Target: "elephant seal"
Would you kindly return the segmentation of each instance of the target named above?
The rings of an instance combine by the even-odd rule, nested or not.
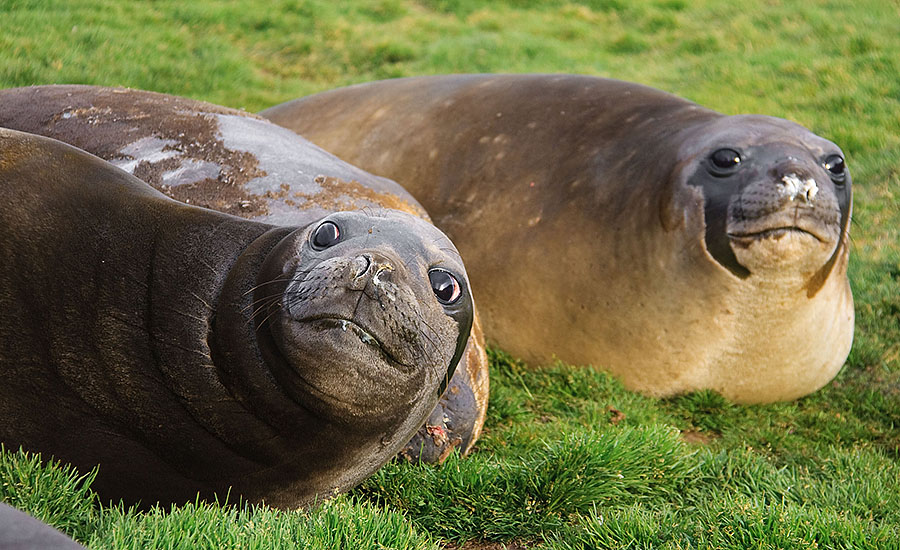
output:
[[[85,86],[38,86],[0,91],[0,126],[54,138],[92,153],[132,174],[174,199],[253,220],[281,225],[305,225],[334,211],[373,208],[389,208],[408,212],[429,221],[428,215],[418,202],[395,182],[372,175],[346,163],[287,130],[249,113],[189,99],[139,90]],[[478,438],[484,421],[488,399],[488,363],[480,327],[476,317],[468,348],[438,405],[401,453],[410,460],[441,461],[455,448],[467,453]]]
[[[432,224],[403,211],[370,209],[332,213],[305,226],[289,227],[253,221],[174,201],[127,173],[79,149],[45,137],[0,128],[0,374],[0,440],[7,446],[49,454],[84,471],[101,465],[93,487],[101,498],[152,505],[228,497],[290,509],[355,485],[398,452],[436,406],[440,388],[461,358],[471,329],[472,303],[464,267],[451,242]]]
[[[23,512],[12,507],[0,501],[0,549],[7,550],[85,550],[85,548],[61,532]]]
[[[622,379],[627,387],[660,397],[709,387],[740,403],[791,400],[820,388],[838,372],[848,354],[853,336],[853,301],[846,275],[852,180],[839,147],[790,121],[766,116],[726,116],[659,90],[616,80],[570,75],[460,75],[404,79],[352,86],[279,105],[260,113],[354,164],[406,186],[459,248],[477,292],[486,335],[500,346],[532,363],[546,363],[556,357],[570,363],[603,366]]]

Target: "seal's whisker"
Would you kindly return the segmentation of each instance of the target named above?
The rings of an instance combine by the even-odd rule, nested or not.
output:
[[[140,323],[133,322],[129,316],[124,316],[113,313],[109,313],[107,316],[112,319],[126,326],[142,330],[142,331],[147,330],[147,327]]]
[[[210,272],[214,274],[218,274],[218,270],[213,266],[208,263],[202,258],[197,258],[196,261],[197,261],[202,265],[207,268]]]
[[[274,305],[278,303],[280,296],[273,296],[266,300],[261,300],[258,307],[248,316],[251,320],[255,318],[259,313],[265,310],[269,309]]]
[[[208,319],[190,314],[185,312],[180,309],[172,307],[164,307],[166,308],[161,308],[162,310],[172,312],[178,315],[195,320],[201,323],[206,323]]]
[[[256,304],[263,300],[270,299],[270,298],[280,296],[286,293],[286,291],[276,291],[256,298],[250,302],[250,305]],[[246,296],[246,294],[243,295]]]
[[[209,353],[178,344],[170,339],[164,339],[161,335],[151,332],[150,331],[149,337],[156,342],[163,345],[168,346],[193,354],[198,355],[212,362],[212,359]]]
[[[198,301],[204,305],[209,311],[213,311],[214,309],[212,306],[197,294],[194,292],[189,293]]]
[[[265,305],[266,303],[271,301],[276,300],[282,296],[282,293],[277,293],[275,294],[269,295],[255,300],[245,306],[241,308],[241,312],[245,312],[250,309],[261,305]]]
[[[262,312],[267,310],[270,308],[271,304],[266,304],[261,306],[250,314],[248,317],[249,320],[252,321]]]
[[[282,308],[270,308],[262,307],[252,314],[248,319],[248,323],[255,323],[257,326],[257,330],[265,324],[271,316],[278,312]],[[256,318],[258,314],[265,311],[268,311],[267,315],[260,320]]]
[[[267,322],[271,317],[281,310],[281,308],[273,308],[271,312],[267,316],[257,323],[256,329],[257,333]]]
[[[847,232],[842,237],[842,244],[843,246],[856,248],[856,243],[852,235]]]
[[[423,317],[420,322],[431,331],[437,337],[439,337],[439,332],[432,327],[430,325]],[[427,339],[432,345],[436,347],[440,347],[440,344],[430,337],[425,331],[421,332],[423,337]]]
[[[242,294],[245,295],[252,293],[257,290],[265,286],[277,283],[286,282],[290,281],[292,277],[288,276],[289,277],[280,277],[255,285]]]

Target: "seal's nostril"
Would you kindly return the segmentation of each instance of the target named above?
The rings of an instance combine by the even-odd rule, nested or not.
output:
[[[371,264],[371,258],[366,255],[362,255],[355,257],[351,264],[351,274],[354,279],[357,279],[361,277],[368,271]]]
[[[393,266],[388,263],[381,263],[377,265],[375,275],[373,279],[374,284],[378,285],[385,279],[390,280],[390,274],[393,270]]]
[[[786,196],[792,201],[796,198],[802,199],[806,202],[810,202],[814,199],[818,192],[818,187],[814,179],[808,176],[804,181],[796,173],[789,173],[782,177],[781,182],[782,185],[781,190],[782,194]]]

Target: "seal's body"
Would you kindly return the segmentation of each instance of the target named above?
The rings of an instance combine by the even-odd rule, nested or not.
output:
[[[614,80],[568,75],[458,75],[377,82],[331,91],[279,105],[260,113],[364,169],[392,178],[412,192],[461,250],[478,296],[487,337],[509,351],[534,363],[546,363],[557,357],[569,363],[605,366],[632,387],[658,397],[708,387],[742,403],[791,399],[816,390],[835,376],[849,352],[853,330],[853,304],[846,273],[851,202],[850,179],[839,148],[796,124],[766,116],[726,116],[652,88]]]
[[[434,226],[415,216],[394,210],[337,212],[301,227],[287,227],[248,220],[177,202],[106,162],[59,141],[0,128],[0,366],[0,440],[8,447],[42,452],[86,470],[101,464],[93,488],[105,499],[155,504],[225,496],[289,508],[352,486],[378,468],[406,443],[437,403],[440,388],[462,356],[471,326],[471,300],[462,264],[451,243]]]
[[[85,548],[59,531],[27,514],[0,501],[0,549],[9,550],[85,550]]]
[[[172,199],[257,221],[284,226],[302,226],[335,211],[360,209],[387,208],[408,212],[430,221],[427,214],[413,197],[393,181],[377,177],[344,162],[294,134],[255,115],[189,99],[138,90],[82,86],[40,86],[0,91],[0,126],[54,138],[92,153],[141,179]],[[475,443],[484,421],[488,395],[488,370],[482,335],[477,320],[468,349],[438,406],[402,453],[411,459],[442,460],[455,446],[465,453]]]

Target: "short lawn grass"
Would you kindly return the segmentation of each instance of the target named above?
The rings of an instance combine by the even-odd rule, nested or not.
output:
[[[97,501],[90,491],[91,472],[78,472],[8,448],[0,453],[0,498],[54,524],[92,548],[492,548],[900,548],[900,206],[900,2],[894,0],[825,1],[775,0],[585,0],[581,1],[477,0],[274,0],[266,3],[247,0],[0,0],[0,86],[70,83],[126,86],[176,94],[255,111],[304,94],[372,79],[455,72],[568,72],[614,77],[659,87],[728,114],[761,113],[789,118],[838,143],[847,154],[855,188],[850,274],[856,301],[857,327],[853,351],[840,375],[823,390],[792,403],[740,407],[708,391],[657,401],[623,389],[617,381],[591,367],[560,365],[534,370],[499,350],[492,350],[492,393],[486,430],[475,454],[463,460],[453,455],[442,467],[390,463],[356,490],[312,509],[290,513],[241,506],[198,503],[141,513]]]

